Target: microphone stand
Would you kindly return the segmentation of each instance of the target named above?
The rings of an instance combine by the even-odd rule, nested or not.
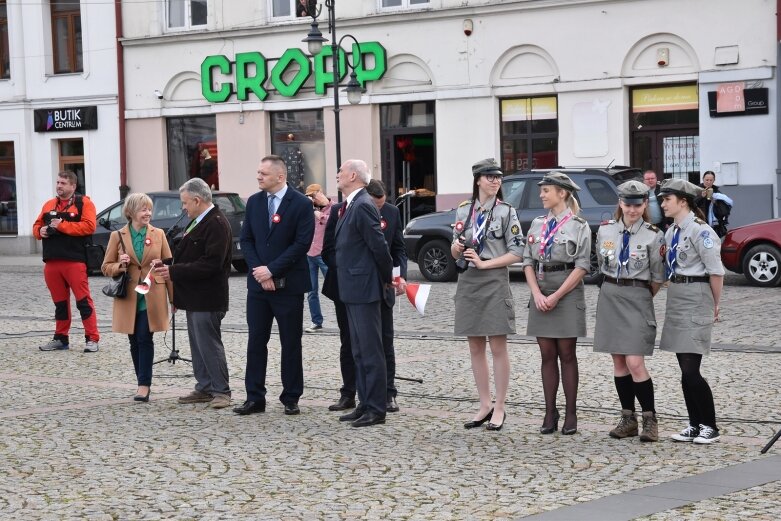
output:
[[[172,330],[172,341],[171,350],[168,357],[153,362],[154,365],[164,362],[169,362],[170,364],[174,364],[178,361],[180,361],[192,363],[192,360],[179,356],[179,351],[176,347],[176,322],[175,318],[176,310],[174,307],[171,318]],[[187,214],[183,211],[179,218],[171,228],[166,233],[166,238],[170,245],[174,238],[182,231],[182,227],[179,226],[182,220]],[[173,256],[170,261],[172,265],[174,261]],[[172,256],[173,254],[173,247],[172,249]]]

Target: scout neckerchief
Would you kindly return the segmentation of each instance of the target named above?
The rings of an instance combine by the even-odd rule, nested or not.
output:
[[[674,231],[671,244],[667,254],[667,261],[666,270],[667,278],[671,279],[675,273],[675,267],[677,263],[677,249],[679,241],[680,231],[681,228],[676,224],[674,226]]]
[[[478,214],[473,201],[471,212],[472,222],[472,240],[473,244],[476,248],[478,255],[482,253],[485,241],[485,229],[487,225],[491,220],[493,211],[498,201],[496,197],[490,210],[486,213],[483,207]]]
[[[553,240],[557,232],[572,216],[571,209],[563,219],[557,223],[555,217],[549,221],[549,216],[546,216],[543,223],[542,232],[540,239],[539,253],[540,261],[545,260],[550,260],[552,250]]]
[[[622,224],[624,225],[624,229],[622,232],[622,246],[619,255],[619,260],[616,273],[616,279],[621,278],[622,267],[626,272],[626,268],[629,261],[630,254],[629,241],[632,233],[631,231],[632,225],[627,228],[622,219]],[[638,220],[638,221],[642,227],[642,220]]]

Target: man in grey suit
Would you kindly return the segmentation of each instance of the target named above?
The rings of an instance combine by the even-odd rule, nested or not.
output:
[[[356,368],[356,389],[360,403],[354,411],[340,417],[340,421],[351,421],[354,428],[385,423],[387,398],[386,383],[386,365],[382,339],[381,304],[386,288],[392,285],[393,262],[382,231],[379,212],[365,188],[372,178],[365,161],[352,159],[343,163],[337,175],[337,187],[346,197],[346,204],[339,213],[335,231],[336,266],[340,300],[346,305],[353,356]]]

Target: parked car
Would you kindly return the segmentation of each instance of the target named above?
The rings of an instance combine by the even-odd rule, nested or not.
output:
[[[781,284],[781,219],[773,219],[735,228],[729,231],[723,239],[721,249],[721,258],[724,265],[728,270],[743,274],[750,283],[757,286],[772,287]]]
[[[15,234],[18,232],[17,219],[16,182],[15,178],[12,177],[0,176],[0,233],[8,233]]]
[[[245,214],[245,205],[238,193],[215,191],[213,195],[213,202],[226,216],[230,223],[233,237],[232,264],[237,271],[244,272],[248,269],[240,247],[239,240],[241,228]],[[178,190],[148,192],[153,202],[151,224],[168,232],[179,221],[179,226],[183,229],[189,221],[185,214],[180,222],[183,212]],[[128,222],[122,213],[123,199],[97,214],[98,227],[93,235],[93,243],[107,246],[111,231],[119,229]],[[175,235],[173,241],[174,245],[181,236],[181,231]]]
[[[417,263],[423,276],[430,281],[451,281],[456,279],[455,263],[450,253],[455,210],[449,210],[419,217],[410,221],[404,231],[405,244],[409,258]],[[580,215],[589,222],[594,240],[597,229],[602,222],[612,218],[618,201],[617,185],[629,179],[642,179],[642,170],[628,167],[606,168],[559,168],[554,170],[565,172],[582,190],[575,194],[582,210]],[[515,207],[524,232],[528,230],[533,219],[545,213],[539,195],[539,188],[537,184],[550,169],[521,170],[505,176],[502,182],[503,199]],[[592,271],[585,279],[588,284],[594,282],[598,275],[596,251],[592,249]]]

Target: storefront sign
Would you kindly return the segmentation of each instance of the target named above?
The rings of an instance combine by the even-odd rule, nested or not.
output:
[[[745,82],[736,82],[719,85],[717,91],[717,113],[738,112],[745,112],[745,100],[744,98]]]
[[[718,90],[708,92],[709,111],[711,117],[724,117],[754,115],[765,115],[769,113],[768,94],[768,88],[756,88],[742,89],[741,93],[743,109],[726,111],[722,110],[722,96],[727,96],[735,106],[732,108],[738,108],[738,102],[735,98],[736,94],[734,91],[730,92],[724,87],[735,84],[723,84],[718,86]]]
[[[698,107],[698,94],[696,85],[684,85],[667,87],[635,89],[632,92],[632,107],[633,113],[685,110],[696,110]]]
[[[207,56],[201,64],[201,74],[202,94],[206,100],[213,103],[221,103],[227,101],[234,93],[239,101],[248,101],[251,92],[258,100],[264,101],[272,90],[285,97],[295,97],[314,71],[314,89],[317,94],[324,95],[327,88],[333,84],[334,70],[326,70],[326,61],[332,57],[332,47],[324,46],[322,51],[314,57],[309,57],[299,48],[287,49],[279,59],[268,59],[258,52],[237,53],[233,62],[223,55]],[[357,64],[355,70],[358,80],[362,86],[367,82],[381,79],[387,68],[386,51],[379,42],[364,42],[352,46],[351,64]],[[340,81],[347,75],[346,54],[341,48],[337,60]],[[269,74],[268,65],[269,61],[276,61]]]
[[[52,109],[38,109],[34,110],[34,130],[37,132],[48,132],[82,130],[96,130],[98,127],[97,110],[97,106],[87,106],[85,107],[75,107]]]
[[[506,99],[501,101],[501,117],[502,121],[520,121],[550,119],[557,119],[557,97],[540,97],[538,98],[528,98]]]
[[[664,171],[665,174],[685,173],[699,171],[700,167],[699,154],[699,136],[663,137]]]

